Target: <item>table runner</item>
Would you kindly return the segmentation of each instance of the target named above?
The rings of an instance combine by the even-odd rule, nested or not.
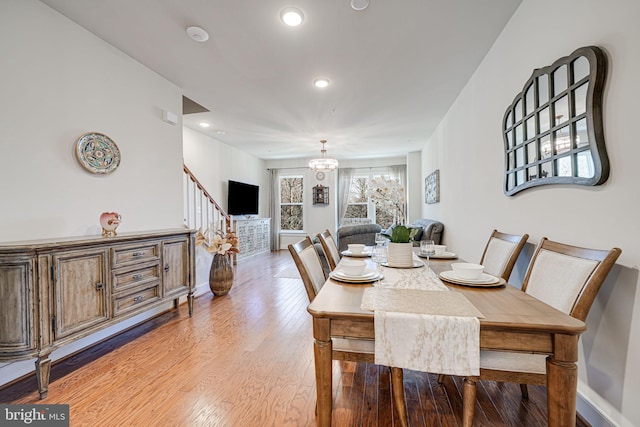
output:
[[[364,293],[361,308],[374,311],[375,347],[375,364],[435,373],[464,376],[479,376],[479,317],[484,317],[462,294],[451,292],[427,266],[413,269],[384,268],[384,281],[376,283],[373,288],[367,288]]]

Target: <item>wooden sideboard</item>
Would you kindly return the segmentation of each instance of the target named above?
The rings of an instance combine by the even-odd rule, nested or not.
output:
[[[8,243],[0,243],[0,362],[36,358],[36,375],[41,399],[47,395],[51,362],[49,355],[57,348],[173,300],[173,307],[177,309],[180,296],[187,296],[190,316],[193,312],[193,294],[195,287],[195,230],[176,229],[137,233],[125,233],[112,237],[91,236]]]
[[[234,219],[234,228],[237,234],[240,252],[237,256],[238,261],[257,254],[270,251],[270,218]]]

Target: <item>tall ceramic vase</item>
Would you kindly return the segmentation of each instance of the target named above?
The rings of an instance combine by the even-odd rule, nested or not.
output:
[[[225,296],[230,290],[233,283],[233,270],[228,255],[215,254],[212,261],[209,279],[209,285],[212,292],[215,296]]]
[[[413,266],[413,244],[409,242],[410,243],[396,243],[390,242],[388,246],[388,265],[391,267],[408,268]]]

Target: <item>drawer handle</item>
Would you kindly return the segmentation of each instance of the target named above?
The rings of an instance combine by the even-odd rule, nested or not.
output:
[[[143,300],[144,297],[142,296],[136,296],[133,300],[134,303],[137,303]]]
[[[96,290],[103,290],[105,287],[104,283],[98,283],[94,286],[96,286]]]
[[[170,270],[170,266],[167,264],[166,266],[165,264],[164,271],[167,272]]]
[[[139,257],[143,255],[145,253],[143,252],[135,252],[131,255],[134,257]]]
[[[145,276],[142,274],[135,274],[133,277],[134,280],[139,280],[143,278]]]

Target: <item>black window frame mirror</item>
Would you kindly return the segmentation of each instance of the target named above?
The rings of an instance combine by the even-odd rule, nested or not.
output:
[[[578,48],[570,55],[559,59],[551,65],[535,70],[505,112],[502,124],[505,158],[504,193],[509,196],[531,187],[550,184],[600,185],[608,179],[610,168],[605,146],[602,111],[604,85],[607,67],[606,56],[600,48],[593,46]]]

